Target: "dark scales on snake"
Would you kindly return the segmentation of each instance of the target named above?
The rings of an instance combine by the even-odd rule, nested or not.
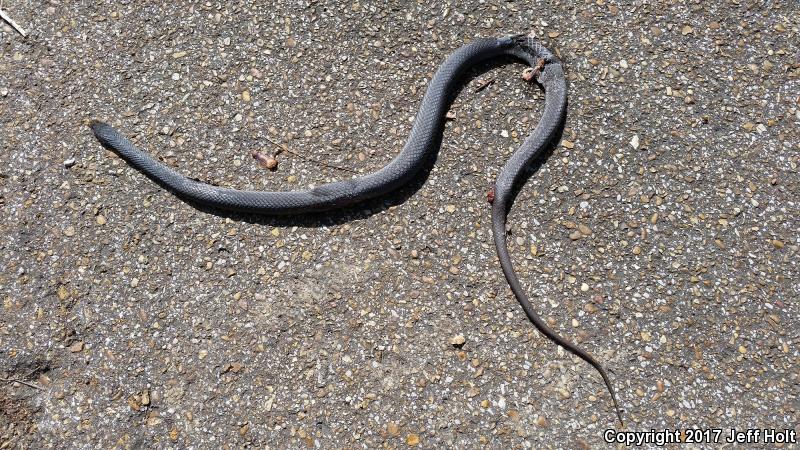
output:
[[[181,175],[134,146],[131,142],[107,124],[93,121],[91,129],[102,144],[116,152],[132,166],[182,198],[212,208],[268,215],[288,215],[332,210],[384,195],[405,185],[423,168],[426,159],[437,152],[446,116],[454,93],[468,70],[482,63],[510,56],[523,61],[533,68],[531,74],[545,90],[545,106],[540,122],[502,169],[495,183],[492,202],[492,220],[495,245],[504,274],[514,294],[530,320],[545,336],[590,364],[599,372],[611,396],[618,419],[623,423],[613,388],[604,368],[595,358],[550,328],[536,313],[513,268],[506,243],[506,217],[513,201],[515,187],[524,180],[526,170],[544,151],[561,129],[567,106],[567,86],[561,62],[536,39],[526,36],[478,39],[456,50],[439,68],[429,85],[404,148],[392,161],[378,171],[353,179],[325,184],[310,190],[280,192],[244,191],[210,185]]]

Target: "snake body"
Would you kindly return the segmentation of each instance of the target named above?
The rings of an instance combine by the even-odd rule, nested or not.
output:
[[[612,398],[618,419],[623,423],[613,388],[602,365],[589,354],[548,327],[535,311],[516,276],[508,251],[506,239],[506,217],[513,201],[515,185],[523,180],[525,170],[547,147],[560,130],[567,106],[567,87],[561,61],[536,39],[526,36],[477,39],[453,52],[439,68],[430,82],[406,144],[395,158],[380,170],[357,178],[325,184],[309,190],[276,192],[239,190],[215,186],[188,178],[161,163],[137,147],[108,124],[95,121],[90,126],[99,141],[117,153],[131,165],[178,196],[201,205],[227,210],[269,215],[287,215],[332,210],[386,194],[408,183],[422,168],[427,158],[436,153],[452,97],[468,70],[486,61],[511,56],[535,68],[534,73],[545,92],[545,106],[540,122],[502,169],[495,183],[492,210],[493,234],[497,252],[504,274],[516,298],[533,324],[548,338],[592,365],[600,374]]]

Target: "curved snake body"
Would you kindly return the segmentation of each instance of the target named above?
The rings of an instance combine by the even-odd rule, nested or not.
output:
[[[330,210],[357,203],[386,194],[408,183],[423,167],[426,159],[438,150],[438,144],[452,95],[468,70],[491,59],[512,56],[535,68],[535,75],[545,91],[545,107],[539,124],[505,165],[496,181],[492,206],[493,233],[498,256],[505,276],[515,296],[534,325],[551,340],[591,364],[600,374],[611,395],[618,419],[622,421],[614,390],[602,365],[586,352],[548,327],[534,310],[514,271],[506,243],[506,217],[514,197],[513,187],[522,180],[526,168],[542,153],[559,130],[566,112],[567,86],[561,62],[537,40],[526,36],[478,39],[458,49],[440,66],[429,85],[404,148],[392,161],[378,171],[353,179],[325,184],[309,190],[276,192],[238,190],[210,185],[184,176],[163,164],[138,148],[109,125],[94,121],[90,127],[100,142],[117,153],[131,165],[181,197],[199,204],[221,209],[269,215],[297,214]]]

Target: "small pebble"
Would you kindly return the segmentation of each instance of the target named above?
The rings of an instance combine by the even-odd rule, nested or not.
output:
[[[639,139],[638,135],[634,135],[631,139],[630,142],[630,146],[635,149],[638,149],[639,147]]]
[[[466,342],[465,338],[462,334],[458,334],[450,339],[450,344],[455,347],[459,348],[463,346]]]
[[[535,423],[536,425],[541,428],[547,427],[548,423],[547,419],[544,416],[540,415],[536,418]]]

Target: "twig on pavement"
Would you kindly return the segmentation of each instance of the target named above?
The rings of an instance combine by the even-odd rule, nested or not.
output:
[[[10,25],[18,32],[24,37],[28,36],[27,35],[26,31],[20,26],[9,16],[0,8],[0,17]]]

